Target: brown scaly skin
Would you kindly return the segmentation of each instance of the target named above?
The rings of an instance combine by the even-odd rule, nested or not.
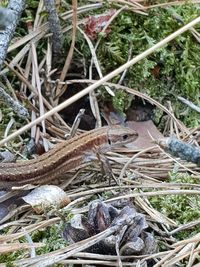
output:
[[[86,162],[90,161],[92,159],[87,155],[94,154],[94,148],[105,152],[110,150],[114,147],[123,144],[129,143],[137,139],[138,135],[134,130],[121,126],[114,125],[116,126],[107,126],[95,129],[73,138],[67,141],[58,144],[51,150],[36,159],[25,161],[18,163],[0,163],[0,188],[3,189],[9,188],[13,186],[21,186],[29,183],[37,185],[38,184],[46,184],[58,178],[63,177],[63,174],[78,167]]]

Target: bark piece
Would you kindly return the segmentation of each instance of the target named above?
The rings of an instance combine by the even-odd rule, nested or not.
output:
[[[1,9],[1,12],[0,16],[1,18],[7,16],[8,13],[10,18],[8,19],[3,24],[4,30],[2,31],[0,31],[0,70],[6,57],[8,47],[11,40],[15,31],[17,24],[20,18],[22,12],[25,6],[25,1],[23,0],[10,0],[7,8],[5,9]],[[9,19],[11,18],[12,16],[12,19]]]

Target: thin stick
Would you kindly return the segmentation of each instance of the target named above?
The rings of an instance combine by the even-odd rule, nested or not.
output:
[[[183,103],[190,107],[192,109],[199,113],[200,113],[200,107],[197,106],[190,101],[182,97],[178,96],[177,98]]]
[[[172,195],[186,195],[184,194],[193,195],[200,195],[200,191],[198,190],[184,190],[176,189],[178,190],[173,190],[169,189],[171,190],[166,190],[143,192],[130,193],[130,194],[123,195],[116,197],[111,198],[105,201],[105,203],[109,203],[115,201],[117,201],[121,199],[125,199],[134,198],[139,196],[142,197],[146,196],[147,197],[159,196]]]
[[[61,81],[65,81],[64,80],[69,69],[70,65],[73,55],[75,45],[76,37],[77,18],[77,0],[72,0],[73,17],[72,22],[72,39],[70,48],[65,62],[64,67],[61,73],[60,78]],[[56,96],[60,94],[62,87],[59,83],[56,89]],[[58,99],[55,101],[58,102]]]

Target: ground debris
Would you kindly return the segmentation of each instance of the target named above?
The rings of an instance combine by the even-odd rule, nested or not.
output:
[[[76,214],[65,226],[63,236],[68,242],[73,243],[80,241],[99,233],[111,227],[115,226],[119,226],[118,231],[92,246],[86,251],[92,253],[116,255],[116,248],[119,247],[119,251],[120,255],[142,255],[156,252],[157,247],[156,242],[152,234],[147,231],[148,227],[146,220],[144,215],[137,212],[134,207],[126,206],[120,210],[117,209],[111,205],[106,204],[101,201],[93,201],[89,207],[88,216],[86,217],[80,214]]]
[[[183,142],[179,140],[174,137],[168,137],[170,138],[166,138],[158,140],[157,144],[161,147],[166,151],[174,156],[178,157],[189,162],[191,162],[196,163],[199,167],[200,165],[200,148],[197,147],[193,145]]]

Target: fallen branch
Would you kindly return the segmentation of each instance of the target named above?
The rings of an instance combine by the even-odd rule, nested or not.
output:
[[[48,14],[49,28],[52,33],[52,47],[53,61],[55,65],[58,61],[61,54],[62,42],[62,36],[61,27],[58,15],[57,14],[55,5],[55,1],[49,0],[44,0],[45,7]]]
[[[4,31],[0,31],[0,70],[6,57],[8,47],[11,40],[15,31],[15,29],[20,18],[22,12],[25,6],[25,1],[23,0],[10,0],[8,6],[8,8],[1,8],[0,13],[1,11],[0,17],[2,18],[0,19],[4,21],[4,24],[1,23],[1,30],[3,26]],[[8,18],[5,21],[4,17]]]
[[[29,117],[29,115],[28,110],[24,107],[17,101],[13,99],[10,95],[6,93],[2,87],[0,87],[0,99],[7,105],[12,108],[15,113],[20,117],[24,119]]]
[[[156,142],[159,146],[174,156],[178,157],[189,162],[192,162],[200,166],[200,148],[197,147],[193,145],[188,144],[177,139],[173,137],[174,138],[168,137],[170,138],[161,139],[157,141]]]

